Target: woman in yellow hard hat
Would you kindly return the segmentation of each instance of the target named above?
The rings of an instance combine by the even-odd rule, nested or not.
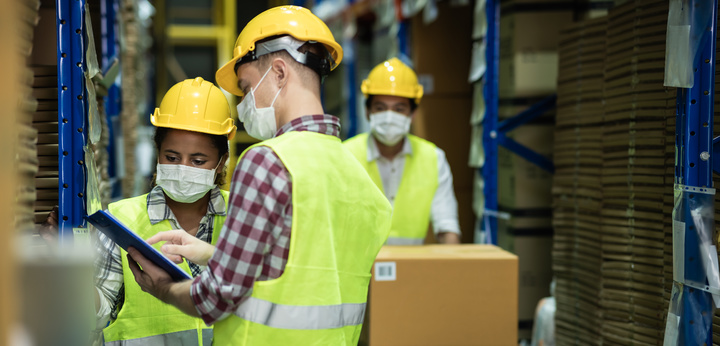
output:
[[[345,141],[347,147],[364,167],[379,188],[383,191],[393,207],[393,219],[387,245],[423,245],[431,223],[438,243],[460,243],[460,233],[456,200],[453,189],[450,168],[443,151],[430,142],[409,134],[410,124],[423,95],[423,90],[414,71],[396,57],[381,63],[372,69],[367,79],[362,82],[361,90],[366,97],[366,115],[370,124],[370,133],[363,133]]]
[[[148,194],[115,202],[109,205],[109,211],[131,229],[145,239],[161,231],[180,229],[207,243],[215,243],[225,220],[229,193],[220,189],[225,177],[225,163],[228,157],[228,140],[233,137],[236,131],[227,100],[219,88],[199,77],[178,83],[165,94],[160,105],[151,116],[151,123],[157,127],[154,137],[158,158],[155,185]],[[134,279],[128,267],[126,252],[103,234],[99,232],[96,283],[97,332],[102,331],[106,345],[212,345],[212,328],[206,327],[201,319],[191,317],[143,292]],[[204,267],[184,261],[179,266],[193,276],[198,275]]]

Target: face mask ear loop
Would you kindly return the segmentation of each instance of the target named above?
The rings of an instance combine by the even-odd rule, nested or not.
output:
[[[287,78],[286,81],[281,87],[276,94],[270,106],[271,107],[273,107],[276,100],[279,95],[279,94],[287,83]]]
[[[254,96],[254,92],[259,86],[270,71],[272,68],[272,66],[271,65],[262,77],[261,77],[260,81],[256,84],[255,88],[250,87],[250,92],[247,94],[253,94],[253,98]],[[243,97],[243,101],[244,99],[246,97]]]
[[[278,91],[275,96],[270,106],[271,107],[273,107],[276,100],[279,95],[279,94],[284,87],[287,82],[278,90]]]

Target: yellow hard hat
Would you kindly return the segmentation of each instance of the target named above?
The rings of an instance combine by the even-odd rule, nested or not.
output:
[[[335,40],[331,32],[325,23],[307,9],[299,6],[279,6],[267,10],[256,16],[249,22],[238,36],[233,53],[233,58],[216,72],[216,80],[219,86],[231,93],[238,96],[243,96],[243,92],[239,89],[236,73],[236,63],[240,60],[255,61],[260,55],[256,55],[256,43],[266,38],[275,36],[288,35],[302,42],[315,42],[323,44],[328,52],[328,57],[322,57],[323,63],[327,64],[327,72],[331,71],[341,62],[343,55],[342,48]]]
[[[373,68],[367,78],[361,83],[361,91],[366,97],[369,95],[388,95],[404,97],[414,99],[418,105],[423,95],[423,87],[418,82],[417,76],[412,69],[397,58],[393,58],[380,64]]]
[[[236,133],[236,127],[232,118],[227,99],[221,90],[209,82],[205,81],[200,77],[193,79],[188,79],[176,84],[168,90],[163,98],[159,108],[155,108],[154,114],[151,115],[151,123],[156,126],[205,133],[215,135],[226,135],[230,141]]]

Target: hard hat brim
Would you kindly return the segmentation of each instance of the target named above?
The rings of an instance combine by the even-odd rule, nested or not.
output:
[[[229,132],[210,129],[210,128],[194,126],[182,124],[171,124],[158,121],[159,116],[164,116],[156,111],[156,113],[151,116],[151,122],[154,126],[167,128],[208,134],[213,135],[218,135],[227,136],[229,141],[233,139],[237,131],[237,127],[233,123],[233,125]],[[228,120],[232,120],[231,118]]]

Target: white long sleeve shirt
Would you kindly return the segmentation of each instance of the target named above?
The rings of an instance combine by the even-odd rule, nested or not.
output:
[[[458,220],[457,201],[454,194],[452,173],[443,150],[436,147],[438,170],[438,186],[432,201],[430,218],[435,236],[444,231],[460,235],[460,229]],[[403,138],[404,143],[401,152],[392,159],[387,159],[380,154],[377,144],[373,136],[369,134],[367,158],[368,162],[376,161],[380,175],[385,195],[393,206],[402,178],[406,155],[412,155],[412,147],[407,137]]]

